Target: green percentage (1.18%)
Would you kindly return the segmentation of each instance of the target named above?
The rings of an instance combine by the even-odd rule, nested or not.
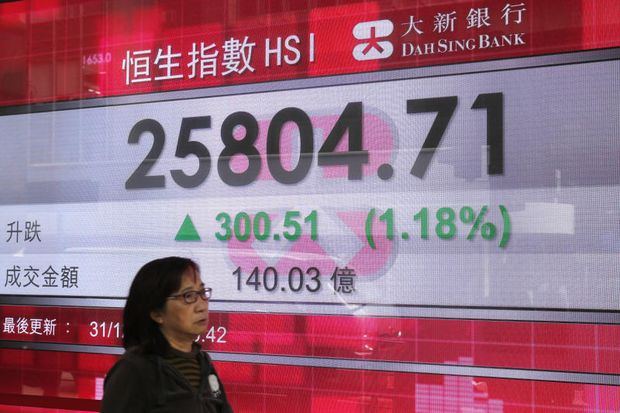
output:
[[[471,206],[462,206],[457,212],[454,208],[448,207],[438,208],[435,213],[434,223],[429,215],[429,208],[425,207],[420,209],[413,217],[414,221],[419,224],[419,235],[421,239],[427,240],[431,234],[431,225],[434,224],[434,233],[439,239],[448,240],[455,238],[458,230],[457,226],[458,222],[471,226],[467,232],[466,240],[472,241],[478,233],[485,240],[490,241],[496,238],[498,230],[496,224],[491,222],[484,222],[489,209],[488,205],[483,205],[477,213]],[[504,205],[498,206],[502,218],[500,248],[505,248],[511,235],[511,223],[509,213]],[[385,237],[390,241],[394,239],[394,212],[392,208],[388,208],[384,213],[379,216],[379,220],[385,223],[386,228]],[[370,247],[375,249],[373,226],[376,209],[374,208],[369,211],[366,221],[366,237]],[[411,234],[407,231],[401,233],[403,241],[409,239]]]

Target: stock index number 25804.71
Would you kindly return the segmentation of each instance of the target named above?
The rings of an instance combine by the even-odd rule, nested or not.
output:
[[[221,124],[220,137],[224,146],[216,160],[218,175],[225,184],[236,187],[253,183],[259,175],[263,161],[260,150],[266,150],[266,163],[270,174],[277,182],[288,185],[297,184],[308,175],[314,160],[314,132],[311,119],[307,113],[297,107],[287,107],[277,112],[269,122],[265,149],[256,147],[259,130],[258,120],[251,113],[240,111],[228,115]],[[362,180],[362,166],[369,163],[369,152],[363,147],[363,102],[349,102],[342,112],[316,154],[319,167],[338,166],[346,167],[348,180]],[[439,97],[406,100],[406,110],[407,114],[428,113],[437,113],[435,118],[410,171],[411,175],[423,179],[457,106],[458,96]],[[185,159],[193,155],[199,164],[192,175],[181,169],[170,169],[170,177],[181,188],[194,188],[205,182],[209,175],[212,164],[212,156],[206,145],[199,141],[190,139],[192,130],[211,129],[211,116],[183,117],[175,152],[175,158]],[[133,126],[129,134],[128,143],[136,146],[144,134],[152,135],[153,141],[149,152],[124,183],[127,190],[166,188],[166,175],[151,172],[164,150],[166,135],[163,126],[155,119],[142,119]],[[503,175],[503,93],[498,93],[479,94],[470,109],[487,109],[486,142],[488,149],[488,175]],[[282,131],[286,123],[293,123],[298,130],[299,152],[296,165],[290,169],[285,168],[282,161],[281,145]],[[247,161],[247,167],[241,171],[234,170],[231,161],[235,156],[243,156]],[[242,138],[237,138],[234,133],[239,126],[245,130]],[[347,151],[337,149],[346,138]]]

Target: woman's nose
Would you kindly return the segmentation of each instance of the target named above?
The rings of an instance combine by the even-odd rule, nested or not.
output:
[[[201,298],[197,299],[196,311],[199,312],[207,311],[208,309],[208,300],[205,300]]]

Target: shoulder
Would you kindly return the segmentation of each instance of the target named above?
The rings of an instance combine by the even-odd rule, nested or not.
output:
[[[214,368],[211,357],[210,356],[206,351],[202,350],[199,353],[201,359],[205,366],[208,366],[209,369],[213,369]]]
[[[149,375],[150,371],[157,368],[157,363],[156,356],[142,354],[132,349],[125,352],[117,361],[108,372],[105,379],[106,383],[113,379],[123,381],[123,382],[140,380],[144,376]]]
[[[207,352],[207,351],[200,349],[200,350],[199,354],[206,360],[210,362],[212,361],[210,356]]]
[[[114,365],[106,375],[104,383],[104,393],[101,406],[101,413],[138,413],[148,411],[148,406],[151,406],[155,397],[154,392],[156,381],[156,361],[151,360],[149,356],[138,354],[131,352],[126,352]]]

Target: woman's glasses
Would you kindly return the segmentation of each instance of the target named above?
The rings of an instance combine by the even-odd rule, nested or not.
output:
[[[167,299],[174,299],[182,297],[186,304],[192,304],[198,301],[198,297],[205,301],[210,300],[212,292],[212,288],[203,288],[203,289],[196,291],[193,290],[169,296]]]

